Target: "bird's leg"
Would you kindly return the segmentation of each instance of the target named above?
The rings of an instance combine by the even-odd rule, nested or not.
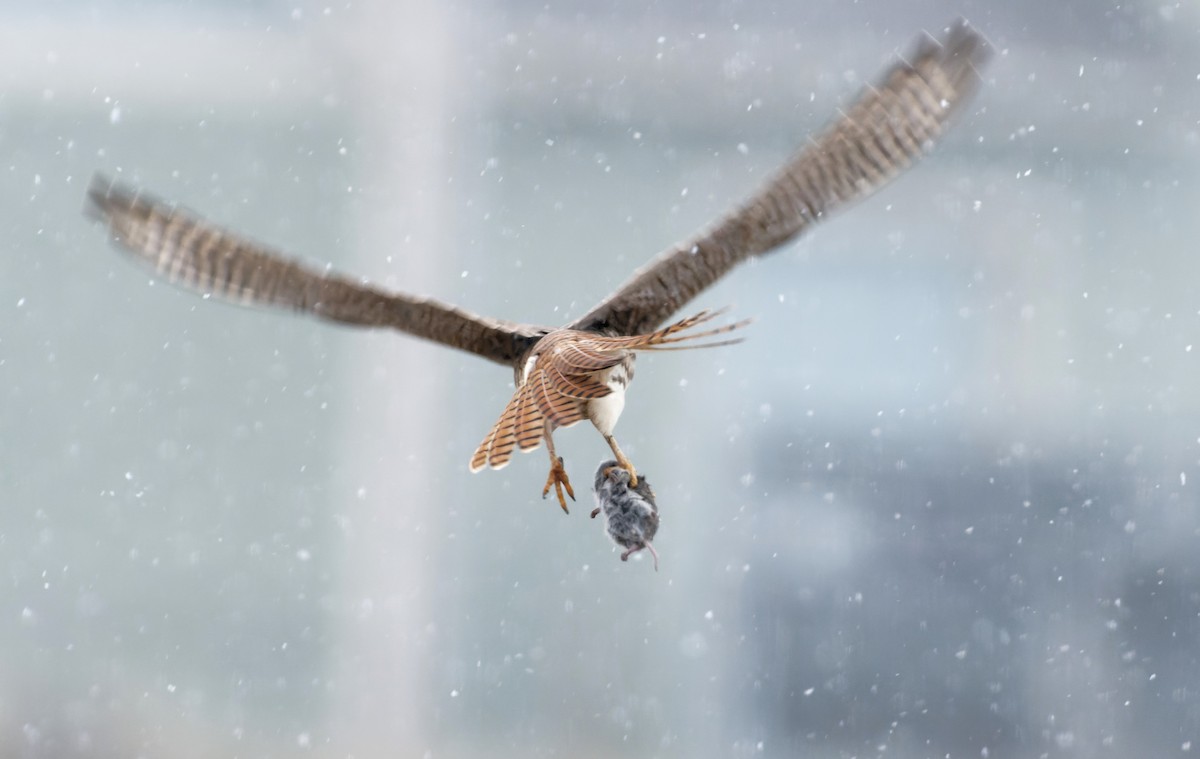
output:
[[[629,472],[630,475],[629,488],[636,488],[638,482],[636,470],[634,466],[625,455],[619,446],[614,436],[610,434],[604,436],[606,441],[609,445],[617,460],[618,467]]]
[[[563,513],[570,513],[563,493],[564,486],[567,494],[575,501],[575,496],[564,467],[562,459],[556,454],[549,424],[547,422],[545,436],[551,461],[551,467],[542,495],[544,499],[553,485]]]

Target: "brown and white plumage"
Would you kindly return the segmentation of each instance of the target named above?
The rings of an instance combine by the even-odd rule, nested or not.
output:
[[[195,213],[132,190],[98,175],[88,188],[89,213],[108,223],[112,239],[173,283],[243,305],[271,306],[310,313],[324,319],[354,326],[387,327],[470,352],[496,362],[509,365],[529,350],[546,329],[480,317],[435,299],[386,292],[331,272],[315,270],[274,250],[212,224]]]
[[[504,467],[515,450],[529,451],[546,441],[552,464],[544,495],[553,484],[565,509],[561,486],[572,492],[553,444],[552,431],[589,418],[606,439],[636,487],[636,472],[612,437],[637,352],[690,347],[692,340],[726,331],[737,325],[684,334],[714,316],[707,311],[658,330],[676,311],[742,261],[778,248],[830,213],[873,192],[907,168],[939,139],[949,119],[981,84],[978,70],[989,56],[985,41],[961,21],[940,42],[924,37],[909,60],[897,62],[751,196],[710,227],[659,255],[593,309],[560,330],[489,319],[432,299],[384,291],[333,273],[317,270],[210,223],[195,214],[98,177],[88,190],[90,212],[108,224],[112,239],[174,283],[240,303],[289,308],[343,324],[393,328],[513,367],[518,387],[507,408],[471,458],[471,470]]]
[[[711,347],[737,341],[697,344],[690,341],[727,333],[746,324],[742,322],[697,332],[689,330],[714,318],[719,312],[704,311],[650,334],[634,336],[608,336],[568,329],[553,330],[535,345],[516,380],[517,390],[500,418],[476,450],[470,462],[471,471],[477,471],[487,466],[496,469],[506,466],[515,450],[534,451],[555,428],[571,426],[585,419],[591,419],[603,436],[609,439],[618,414],[607,413],[608,399],[615,394],[622,396],[633,374],[633,359],[636,352],[668,349],[676,347]]]
[[[635,334],[653,329],[740,262],[778,248],[833,211],[873,193],[913,163],[938,140],[950,119],[980,86],[979,70],[990,53],[985,41],[961,20],[941,42],[923,36],[909,61],[899,61],[873,86],[868,86],[840,116],[810,140],[754,193],[708,228],[662,252],[602,302],[568,326],[584,330],[610,330],[618,334]]]

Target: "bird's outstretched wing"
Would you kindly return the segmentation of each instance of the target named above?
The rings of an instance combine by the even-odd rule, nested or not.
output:
[[[220,228],[190,212],[133,191],[98,175],[88,189],[89,212],[107,224],[114,241],[174,283],[245,305],[260,305],[292,309],[344,324],[368,327],[389,327],[512,366],[546,330],[480,317],[436,300],[382,291],[333,273],[317,271],[261,245]]]
[[[875,86],[866,88],[846,111],[805,146],[752,196],[712,226],[688,240],[671,247],[635,273],[622,287],[568,327],[583,330],[598,330],[620,335],[635,335],[654,329],[690,300],[740,262],[780,246],[829,213],[878,189],[914,162],[941,136],[947,121],[980,86],[979,70],[989,55],[985,40],[960,20],[940,42],[928,37],[922,39],[910,61],[898,61]]]

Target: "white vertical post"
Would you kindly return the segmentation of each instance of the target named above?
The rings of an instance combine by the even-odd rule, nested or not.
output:
[[[420,756],[428,747],[426,686],[435,632],[432,586],[437,542],[429,521],[438,519],[437,457],[425,440],[438,438],[442,349],[394,334],[380,333],[360,342],[344,369],[350,413],[339,449],[346,453],[337,463],[348,493],[358,495],[346,500],[347,540],[334,597],[339,598],[331,688],[330,739],[342,756]],[[446,222],[442,200],[445,187],[446,70],[450,55],[444,8],[436,0],[374,1],[356,3],[339,42],[348,70],[340,73],[357,137],[360,197],[357,239],[349,241],[360,257],[344,267],[404,290],[425,290],[436,275]]]

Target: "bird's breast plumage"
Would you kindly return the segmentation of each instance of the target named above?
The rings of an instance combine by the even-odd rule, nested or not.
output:
[[[623,410],[625,399],[625,391],[632,379],[635,356],[634,352],[628,352],[621,362],[597,373],[597,380],[608,387],[611,391],[608,395],[588,401],[587,410],[588,417],[603,436],[611,436]]]

